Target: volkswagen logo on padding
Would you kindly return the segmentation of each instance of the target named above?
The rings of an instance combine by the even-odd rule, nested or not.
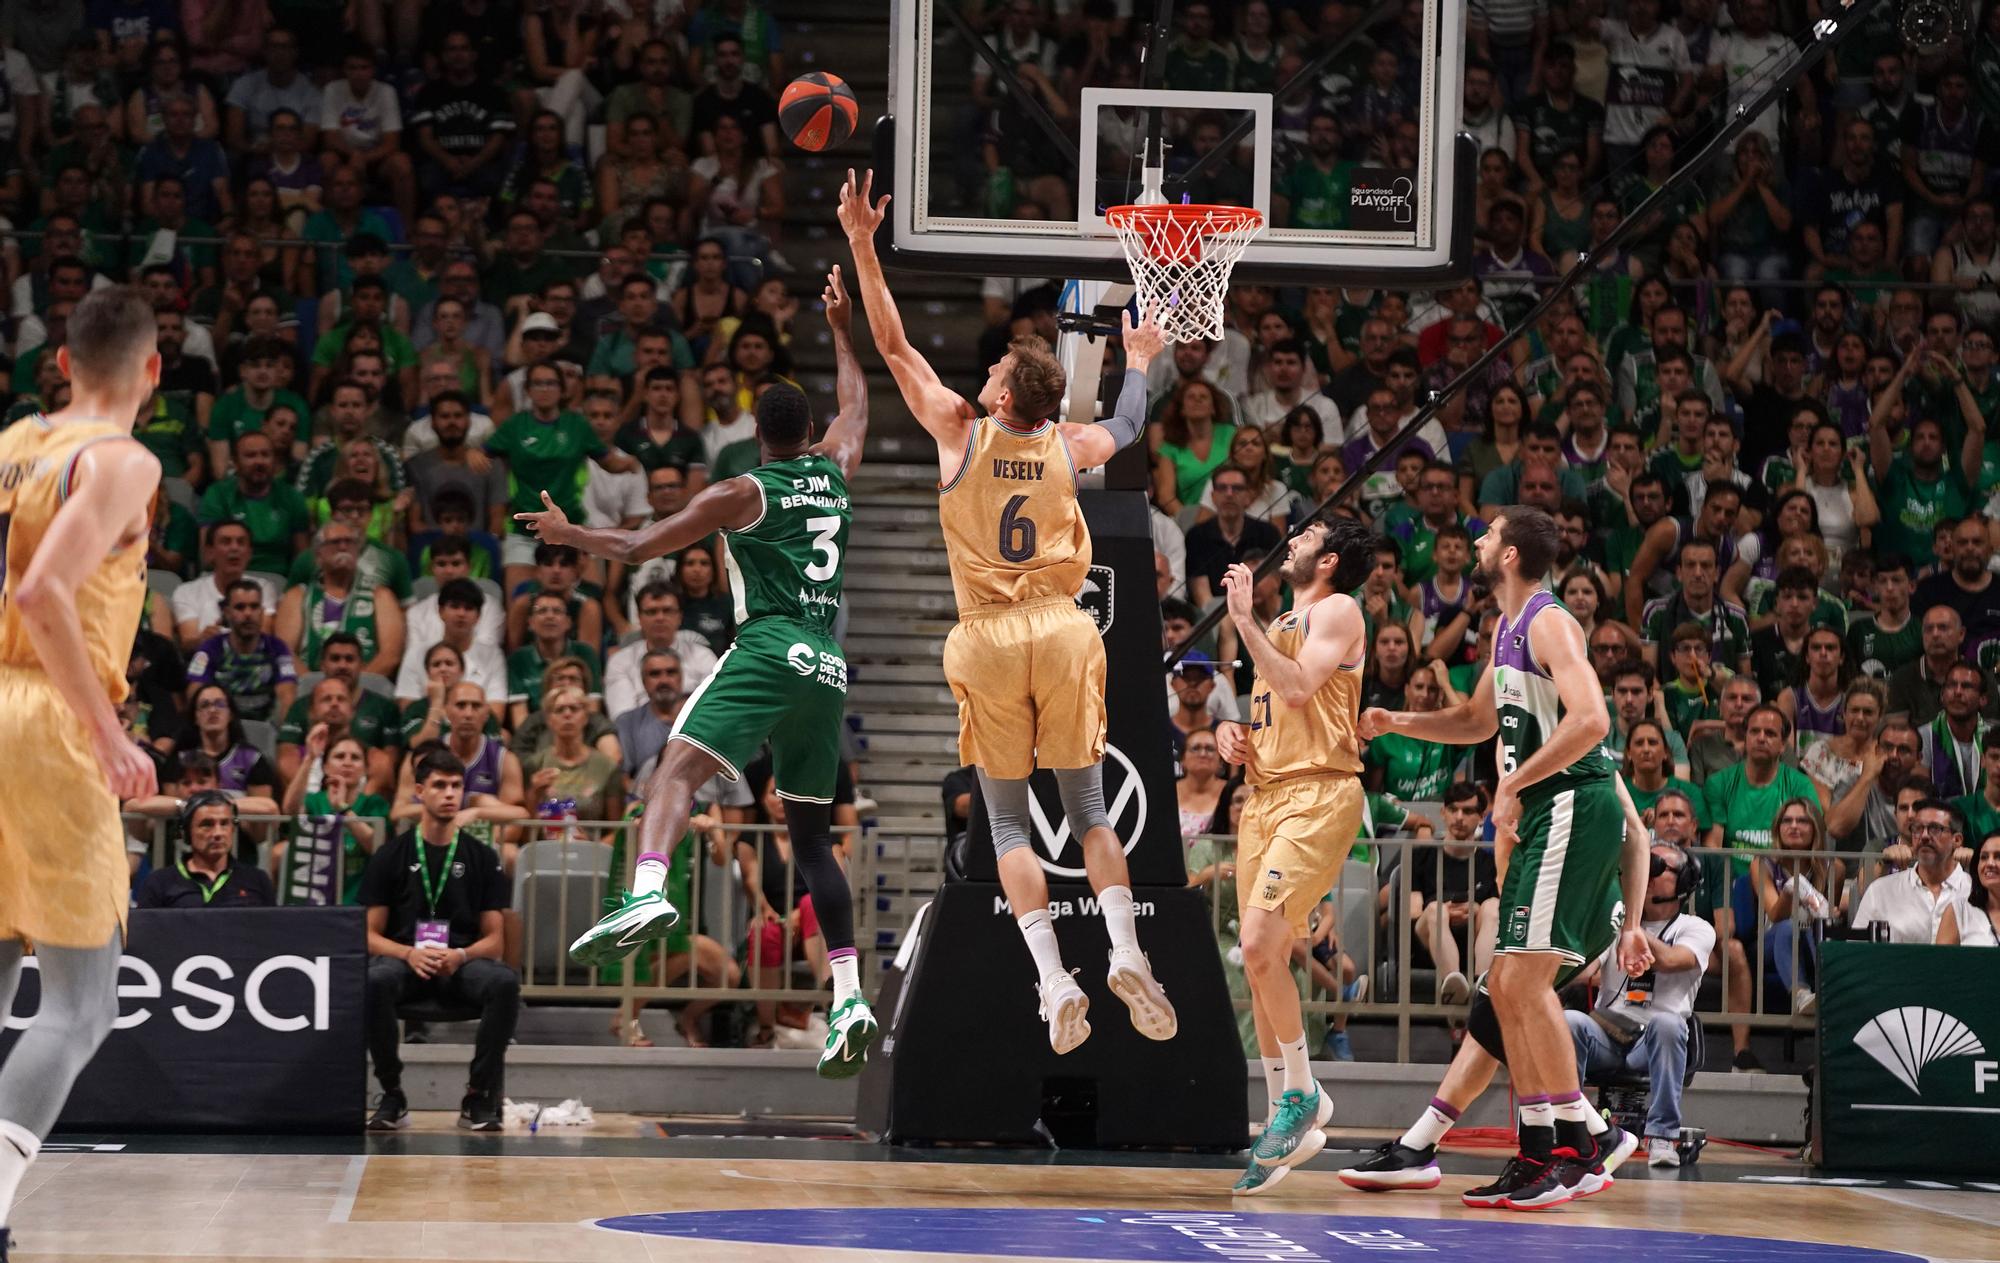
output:
[[[1106,807],[1112,829],[1120,836],[1125,853],[1129,856],[1143,833],[1147,819],[1148,801],[1138,769],[1122,751],[1107,742],[1103,767]],[[1051,776],[1037,779],[1030,797],[1030,813],[1041,865],[1049,876],[1078,879],[1087,875],[1080,858],[1074,868],[1060,863],[1071,844],[1071,833]]]
[[[1115,613],[1115,571],[1109,566],[1091,565],[1081,591],[1076,598],[1079,606],[1091,616],[1101,637],[1107,635],[1113,624]]]

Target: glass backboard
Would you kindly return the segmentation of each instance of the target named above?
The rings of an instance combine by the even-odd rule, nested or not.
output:
[[[1235,270],[1238,281],[1295,285],[1307,277],[1412,286],[1464,274],[1469,263],[1474,150],[1457,136],[1464,29],[1463,6],[1428,0],[1370,7],[1342,2],[1288,7],[1284,25],[1261,0],[892,0],[890,112],[875,132],[877,186],[894,190],[883,256],[894,267],[982,275],[1037,275],[1115,281],[1130,275],[1103,210],[1139,199],[1147,138],[1164,138],[1165,199],[1256,208],[1267,225]]]

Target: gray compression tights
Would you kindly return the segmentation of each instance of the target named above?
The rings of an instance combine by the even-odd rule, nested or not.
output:
[[[1030,846],[1030,783],[1024,779],[996,779],[979,770],[977,775],[988,816],[989,826],[996,855],[1003,856],[1012,850]],[[1080,838],[1094,828],[1110,826],[1103,799],[1101,765],[1078,769],[1059,769],[1054,772],[1072,836]]]
[[[89,1063],[117,1017],[116,985],[122,950],[122,936],[115,928],[108,943],[92,950],[41,945],[35,951],[42,985],[38,1014],[0,1067],[0,1118],[45,1137],[49,1134],[78,1074]],[[22,968],[24,945],[18,940],[0,941],[0,1015],[10,1014]]]

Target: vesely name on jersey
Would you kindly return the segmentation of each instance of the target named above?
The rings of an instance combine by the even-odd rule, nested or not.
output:
[[[828,475],[809,475],[789,480],[795,494],[779,496],[778,505],[779,509],[806,508],[822,508],[846,511],[849,507],[848,497],[833,494],[831,479]]]
[[[992,476],[998,479],[1034,481],[1043,480],[1046,462],[995,458],[992,462],[993,467]]]
[[[47,471],[48,461],[40,456],[23,461],[10,461],[0,464],[0,490],[12,490],[23,483],[37,479]]]

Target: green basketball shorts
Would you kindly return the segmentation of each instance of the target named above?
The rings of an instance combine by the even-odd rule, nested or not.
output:
[[[1618,882],[1626,817],[1613,782],[1607,778],[1526,801],[1517,843],[1511,855],[1500,899],[1500,926],[1496,947],[1497,953],[1552,953],[1562,958],[1569,975],[1600,956],[1615,940],[1623,914]]]
[[[737,780],[767,740],[771,744],[775,781],[781,797],[830,804],[835,790],[847,684],[847,668],[840,646],[823,632],[784,619],[764,617],[743,626],[713,672],[686,701],[669,739],[689,743],[719,760],[728,779]]]

